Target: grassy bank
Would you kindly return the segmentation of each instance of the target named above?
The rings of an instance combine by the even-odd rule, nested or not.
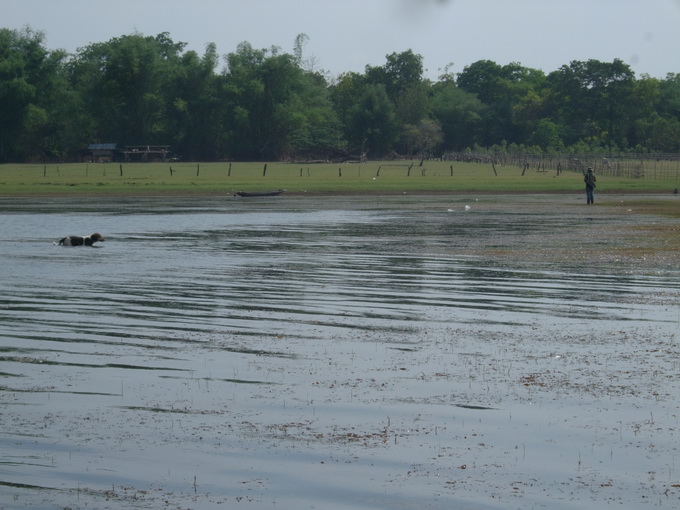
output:
[[[494,166],[490,164],[428,161],[421,167],[409,161],[389,162],[370,161],[366,163],[324,164],[262,163],[86,163],[37,165],[0,165],[0,196],[68,195],[165,195],[230,194],[239,191],[286,189],[288,193],[408,193],[515,192],[549,193],[580,192],[583,186],[582,175],[577,172],[538,171],[510,166]],[[598,193],[669,193],[680,184],[676,179],[652,177],[634,178],[598,176]]]

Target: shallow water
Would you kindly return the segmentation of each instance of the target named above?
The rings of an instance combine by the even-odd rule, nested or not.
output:
[[[665,221],[624,217],[607,208],[585,209],[571,197],[291,197],[259,199],[7,199],[0,202],[0,378],[0,508],[230,508],[239,503],[248,508],[398,509],[403,508],[577,508],[675,506],[680,502],[679,413],[680,274],[677,266],[654,267],[637,260],[592,260],[589,249],[624,242],[611,234],[639,221]],[[60,236],[98,231],[107,241],[92,248],[66,248],[53,245]]]

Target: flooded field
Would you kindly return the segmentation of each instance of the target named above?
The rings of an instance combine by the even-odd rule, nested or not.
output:
[[[680,265],[677,251],[664,248],[664,235],[678,236],[677,220],[636,214],[635,198],[621,198],[621,206],[587,207],[580,196],[464,196],[300,197],[283,195],[275,198],[135,199],[2,199],[0,208],[0,508],[383,509],[490,509],[679,508],[680,495]],[[93,247],[60,247],[53,243],[63,235],[95,233],[107,239]]]

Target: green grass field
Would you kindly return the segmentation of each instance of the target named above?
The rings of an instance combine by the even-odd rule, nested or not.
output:
[[[320,164],[265,163],[251,163],[92,163],[16,165],[0,165],[0,196],[71,195],[165,195],[232,194],[237,191],[251,191],[285,189],[289,193],[463,193],[471,192],[490,193],[551,193],[580,192],[583,188],[582,174],[574,171],[558,173],[554,170],[538,171],[530,168],[523,173],[522,168],[478,163],[465,163],[427,160],[421,168],[417,162],[410,168],[411,162],[372,161],[367,163]],[[676,175],[669,178],[667,173],[661,178],[655,178],[656,172],[647,172],[651,177],[629,178],[598,174],[598,193],[669,193],[680,184]]]

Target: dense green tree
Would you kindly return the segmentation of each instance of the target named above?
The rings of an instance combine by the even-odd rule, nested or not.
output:
[[[334,110],[342,127],[344,139],[351,141],[352,137],[350,130],[350,126],[354,108],[361,98],[366,82],[365,76],[355,72],[341,74],[334,84],[330,86],[330,98]],[[349,152],[359,152],[361,145],[361,139],[357,148],[356,144],[348,146]]]
[[[503,66],[488,60],[482,60],[467,66],[457,77],[457,84],[462,90],[476,95],[488,108],[485,118],[482,143],[489,145],[499,143],[504,140],[515,143],[522,143],[531,131],[522,117],[516,117],[521,105],[526,103],[527,97],[537,93],[543,85],[545,79],[544,74],[540,71],[524,67],[517,63],[513,63]]]
[[[414,131],[429,117],[430,107],[430,83],[423,80],[423,57],[410,50],[399,53],[393,53],[386,56],[386,63],[382,66],[366,66],[365,81],[368,84],[383,86],[386,94],[394,107],[395,119],[400,134],[399,139],[400,143],[395,146],[398,152],[411,152],[413,148],[411,143]]]
[[[410,158],[416,155],[421,159],[421,165],[423,160],[433,155],[433,151],[439,147],[444,138],[443,132],[440,123],[435,120],[428,119],[420,121],[417,125],[407,125],[403,128],[404,132],[404,136],[407,148],[407,154]]]
[[[476,62],[454,75],[449,65],[436,83],[423,78],[423,57],[410,51],[388,54],[383,66],[366,66],[364,73],[344,73],[330,83],[302,54],[308,38],[304,33],[296,37],[293,54],[283,53],[279,48],[255,49],[246,41],[225,56],[225,69],[216,69],[221,59],[214,44],[207,45],[203,55],[185,49],[186,43],[173,41],[166,32],[152,37],[134,33],[87,46],[73,55],[45,49],[43,35],[28,28],[21,31],[0,29],[0,162],[74,159],[88,143],[99,141],[126,144],[169,144],[187,160],[246,159],[327,159],[366,152],[375,158],[394,152],[425,156],[435,151],[490,147],[502,151],[617,150],[680,151],[680,75],[671,73],[664,79],[636,76],[624,62],[573,61],[548,74],[513,63],[503,66],[487,59]]]
[[[680,120],[680,73],[669,73],[664,80],[658,81],[658,97],[654,109],[660,117],[667,119],[670,121],[676,120]],[[677,140],[677,149],[673,150],[680,150],[680,140]]]
[[[290,158],[327,159],[346,152],[346,144],[343,138],[341,124],[332,106],[328,85],[324,77],[316,73],[305,73],[302,77],[304,84],[299,95],[294,99],[298,104],[297,110],[304,113],[301,124],[290,135]]]
[[[560,126],[548,118],[543,118],[538,121],[527,141],[529,145],[539,146],[544,152],[554,152],[564,149],[563,141],[560,131]]]
[[[661,117],[656,111],[648,117],[637,119],[634,124],[634,128],[639,147],[643,147],[647,148],[652,147],[658,152],[677,153],[680,149],[680,120],[676,117]]]
[[[305,103],[301,99],[306,83],[304,79],[304,73],[292,55],[285,54],[271,56],[264,61],[258,70],[258,76],[264,86],[263,121],[260,127],[263,136],[262,157],[267,158],[285,159],[293,156],[292,141],[296,132],[304,128],[306,121]]]
[[[432,115],[441,125],[443,137],[442,145],[445,149],[461,151],[479,142],[485,115],[488,108],[474,94],[466,92],[456,86],[453,81],[448,81],[437,87],[432,99]]]
[[[416,124],[429,116],[431,99],[430,94],[431,88],[428,83],[421,82],[403,90],[394,101],[396,109],[396,113],[399,124]]]
[[[44,46],[44,34],[26,28],[21,31],[0,29],[0,162],[52,159],[65,157],[72,141],[68,124],[68,106],[73,105],[74,99],[68,88],[62,67],[67,55],[62,51],[48,51]]]
[[[634,91],[634,74],[628,65],[616,58],[611,64],[591,59],[587,62],[573,61],[548,75],[548,85],[550,90],[549,101],[553,109],[554,115],[558,122],[564,125],[568,143],[572,143],[580,139],[595,141],[609,147],[615,146],[624,147],[628,145],[627,134],[630,123],[629,113]]]
[[[189,51],[180,57],[176,71],[167,88],[168,109],[166,118],[167,126],[166,136],[173,149],[184,158],[191,160],[215,160],[220,158],[226,149],[222,128],[227,114],[225,102],[221,101],[218,92],[223,79],[214,73],[219,60],[215,45],[211,43],[207,45],[202,59],[195,51]]]
[[[225,99],[232,108],[228,125],[229,153],[231,157],[249,159],[290,159],[325,156],[342,149],[341,129],[329,97],[328,85],[321,74],[306,72],[300,67],[300,60],[293,55],[279,53],[278,49],[266,50],[255,50],[249,43],[241,43],[235,52],[227,55],[228,66],[225,77]]]
[[[491,104],[502,98],[503,94],[502,87],[502,81],[505,80],[502,66],[490,60],[482,60],[465,67],[463,71],[457,75],[457,85],[464,91],[475,94],[479,100],[486,104]]]
[[[229,53],[226,57],[227,67],[225,71],[225,82],[222,100],[228,103],[229,113],[228,123],[224,127],[229,146],[229,156],[236,159],[247,159],[256,153],[260,158],[264,144],[262,132],[264,119],[265,88],[257,73],[258,68],[262,65],[267,55],[267,50],[255,50],[249,43],[244,42],[239,44],[235,52]]]
[[[367,80],[371,83],[384,85],[385,91],[393,102],[396,102],[398,97],[406,91],[415,87],[422,82],[423,68],[423,56],[415,54],[410,49],[400,53],[393,53],[386,56],[386,65],[377,67],[367,66],[366,73]]]
[[[31,76],[31,67],[36,67],[37,62],[32,64],[28,61],[32,54],[39,53],[38,58],[33,60],[41,60],[45,58],[45,53],[42,49],[42,35],[29,32],[23,34],[3,28],[0,32],[0,161],[10,161],[25,156],[19,147],[19,140],[22,134],[26,117],[29,115],[28,111],[36,95],[36,87]]]
[[[361,147],[371,151],[371,154],[377,157],[383,155],[392,149],[399,133],[393,104],[390,100],[382,84],[375,85],[369,84],[364,89],[358,101],[349,112],[349,129],[350,143],[354,147]]]
[[[166,139],[167,127],[166,122],[170,103],[166,93],[179,66],[180,56],[185,44],[174,42],[164,33],[154,37],[135,34],[114,38],[107,42],[93,44],[81,50],[71,65],[72,84],[84,98],[83,104],[93,119],[90,135],[92,139],[126,144],[163,143]]]

